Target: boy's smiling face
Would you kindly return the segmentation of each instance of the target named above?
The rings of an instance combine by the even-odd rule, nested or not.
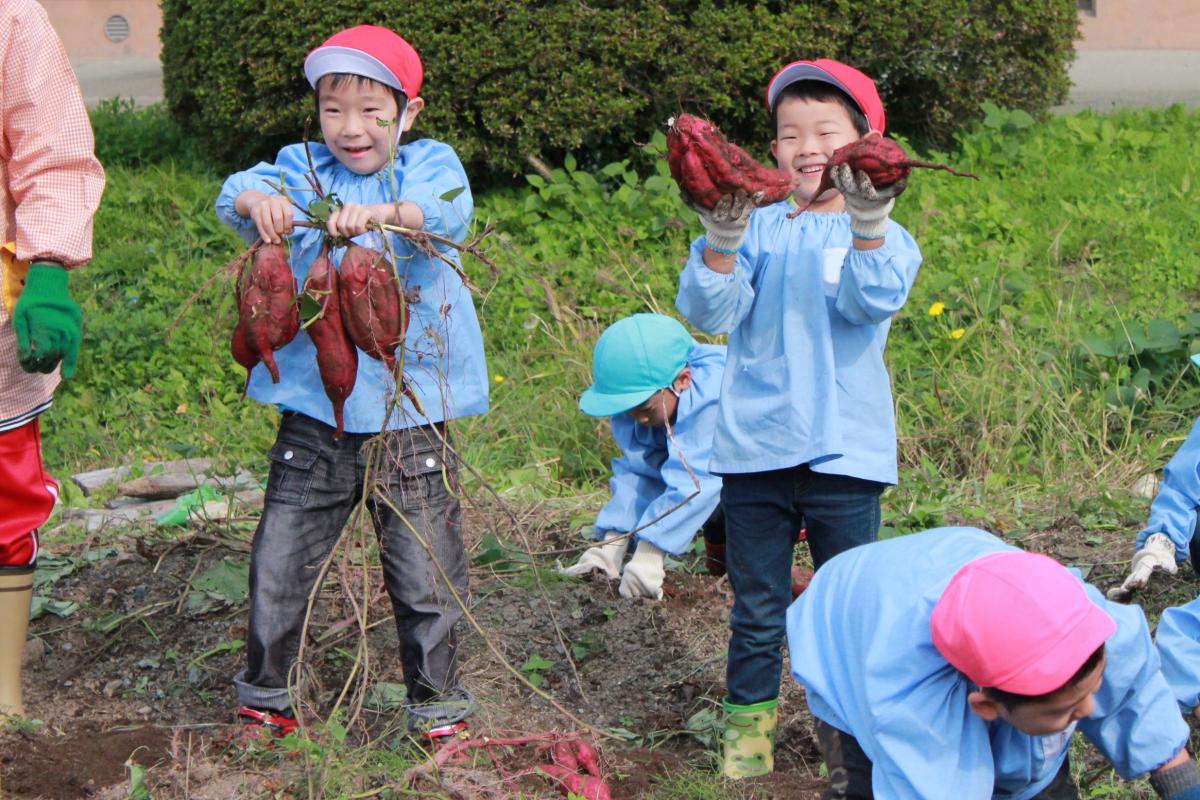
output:
[[[395,96],[390,88],[369,79],[351,77],[335,83],[330,75],[318,81],[318,108],[321,128],[325,142],[339,162],[356,174],[368,175],[383,169],[389,162],[389,152],[396,139],[399,111]],[[406,131],[423,105],[419,97],[410,101],[405,123]],[[380,121],[391,123],[381,126]]]
[[[835,150],[860,138],[849,113],[841,103],[797,97],[783,97],[776,108],[777,124],[777,138],[771,142],[771,150],[780,168],[790,173],[796,182],[795,199],[801,206],[813,200],[825,165]],[[835,188],[825,191],[811,206],[812,211],[837,211],[843,209],[843,201]]]

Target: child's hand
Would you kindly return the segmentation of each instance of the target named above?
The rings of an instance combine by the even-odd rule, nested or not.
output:
[[[269,244],[279,244],[283,237],[291,234],[294,229],[294,211],[290,202],[279,194],[264,194],[251,206],[249,217],[254,222],[263,241]]]
[[[743,240],[749,224],[750,217],[755,208],[755,201],[762,199],[758,194],[753,198],[740,189],[735,195],[723,195],[711,211],[690,204],[690,197],[684,198],[700,217],[706,232],[706,242],[708,247],[718,253],[731,254],[737,250]]]
[[[895,198],[904,188],[903,181],[878,189],[873,186],[868,175],[862,171],[854,172],[848,164],[840,164],[830,170],[831,180],[842,195],[851,220],[851,231],[855,237],[870,240],[882,239],[886,233],[890,212],[895,204]]]
[[[366,232],[370,222],[389,224],[394,224],[394,213],[392,204],[363,205],[350,203],[334,210],[329,219],[327,226],[328,233],[332,236],[354,237]]]

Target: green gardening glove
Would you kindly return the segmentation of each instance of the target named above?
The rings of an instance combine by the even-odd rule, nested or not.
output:
[[[81,338],[81,309],[69,296],[67,270],[58,264],[41,262],[32,264],[28,273],[25,286],[13,310],[13,324],[17,338],[19,363],[26,372],[51,373],[61,360],[63,378],[70,378],[74,374]]]

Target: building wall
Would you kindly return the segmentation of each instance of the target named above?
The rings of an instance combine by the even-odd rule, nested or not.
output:
[[[163,20],[158,0],[39,0],[48,13],[49,19],[63,41],[69,56],[73,59],[123,57],[158,58],[160,51],[159,31]],[[128,21],[128,37],[119,42],[110,41],[105,32],[106,21],[113,15],[120,15]]]
[[[1200,49],[1200,0],[1092,0],[1079,5],[1094,8],[1095,16],[1081,9],[1080,41],[1076,44],[1080,50],[1123,49]]]

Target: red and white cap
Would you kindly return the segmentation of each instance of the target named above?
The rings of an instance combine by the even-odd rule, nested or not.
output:
[[[833,59],[818,59],[811,61],[800,60],[790,63],[778,71],[768,84],[766,94],[766,102],[769,109],[773,109],[778,96],[788,85],[800,81],[810,80],[824,82],[839,89],[849,96],[866,118],[871,129],[884,133],[886,121],[884,108],[874,81],[861,71]]]
[[[346,73],[369,78],[401,92],[410,99],[419,96],[424,75],[422,62],[416,50],[404,39],[388,28],[370,25],[362,25],[339,31],[307,55],[304,65],[306,77],[314,88],[321,77],[333,73]]]

